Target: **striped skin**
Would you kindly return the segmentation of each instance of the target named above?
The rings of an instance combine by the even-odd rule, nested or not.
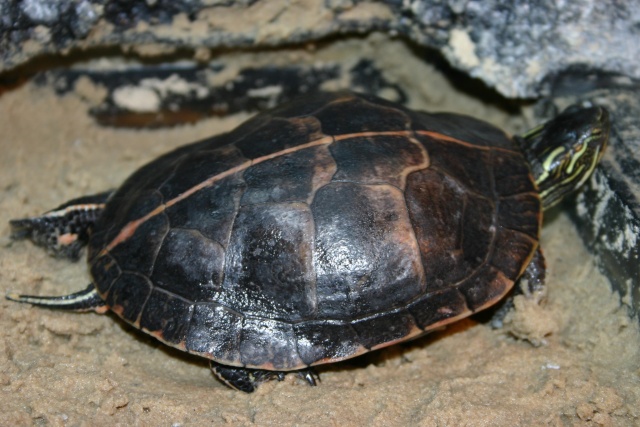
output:
[[[591,176],[608,145],[611,123],[608,111],[600,106],[580,107],[574,104],[553,119],[516,138],[523,151],[532,170],[544,210],[563,200],[565,196],[583,185]]]
[[[89,242],[89,261],[94,284],[107,306],[128,322],[172,346],[232,366],[284,371],[345,359],[416,336],[491,306],[509,291],[537,250],[542,208],[527,164],[515,144],[496,128],[471,118],[457,115],[416,113],[374,97],[340,93],[323,94],[280,107],[250,120],[232,132],[183,147],[161,157],[135,172],[109,200]]]

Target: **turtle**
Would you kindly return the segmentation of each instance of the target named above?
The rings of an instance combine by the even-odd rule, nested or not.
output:
[[[295,372],[313,386],[317,381],[312,366],[336,362],[417,337],[508,299],[516,282],[524,277],[530,287],[540,289],[545,283],[545,265],[539,242],[543,211],[586,182],[594,170],[608,142],[610,123],[606,109],[594,106],[570,107],[553,119],[520,136],[513,137],[489,123],[462,114],[418,112],[371,95],[348,92],[323,92],[307,95],[253,117],[230,132],[180,147],[139,168],[117,189],[70,201],[40,216],[9,221],[14,239],[29,238],[55,256],[77,259],[86,245],[91,284],[84,290],[64,296],[37,296],[8,293],[7,299],[50,308],[81,311],[112,312],[136,328],[177,349],[209,359],[212,372],[225,384],[240,391],[253,392],[261,382]]]

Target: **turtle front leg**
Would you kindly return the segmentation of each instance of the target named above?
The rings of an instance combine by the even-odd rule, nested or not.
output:
[[[52,256],[78,260],[81,249],[88,243],[90,229],[101,214],[107,201],[113,190],[97,194],[74,199],[37,217],[10,220],[11,238],[20,239],[28,238],[37,245],[45,248]]]
[[[525,270],[524,274],[519,280],[519,284],[518,288],[525,296],[536,299],[539,303],[543,299],[546,294],[545,286],[546,272],[546,263],[541,249],[538,248],[532,260]]]
[[[546,265],[544,257],[540,248],[538,248],[531,261],[518,281],[515,285],[513,290],[504,301],[500,307],[491,318],[491,326],[494,328],[502,328],[506,316],[514,307],[514,298],[519,295],[523,295],[539,304],[543,299],[546,294],[545,284],[546,272]]]
[[[254,392],[261,383],[274,379],[280,381],[284,380],[286,372],[273,371],[254,369],[241,368],[229,366],[210,361],[210,367],[215,376],[227,386],[236,390],[248,393]],[[310,386],[315,386],[317,375],[310,369],[297,371],[299,377],[305,380]]]

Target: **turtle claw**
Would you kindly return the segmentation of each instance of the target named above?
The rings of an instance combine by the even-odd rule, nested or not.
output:
[[[320,382],[320,378],[318,374],[312,369],[305,369],[297,372],[297,374],[299,378],[304,380],[311,386],[316,386],[318,381],[319,382]]]

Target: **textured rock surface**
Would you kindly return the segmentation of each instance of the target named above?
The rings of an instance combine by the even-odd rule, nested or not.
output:
[[[632,76],[640,77],[640,64],[637,60],[640,52],[640,45],[632,41],[638,37],[638,24],[640,20],[640,8],[637,1],[604,2],[595,0],[585,0],[561,2],[535,2],[519,0],[487,0],[467,1],[451,0],[447,1],[411,1],[412,16],[419,25],[417,33],[431,34],[434,21],[446,32],[436,37],[437,41],[444,44],[442,51],[455,66],[482,80],[508,97],[524,97],[541,95],[549,88],[541,82],[547,77],[576,66],[623,73]]]
[[[315,41],[330,35],[363,33],[378,30],[407,35],[413,42],[440,50],[451,63],[509,97],[535,97],[546,91],[545,78],[577,65],[640,77],[640,44],[632,42],[639,36],[640,10],[637,0],[622,0],[614,2],[587,0],[568,2],[532,2],[521,0],[425,0],[405,1],[299,0],[288,2],[278,0],[200,1],[25,0],[21,1],[0,0],[0,50],[1,70],[13,68],[38,55],[65,52],[72,50],[111,46],[131,47],[142,54],[166,53],[178,49],[191,49],[269,46]],[[180,31],[167,31],[170,26]]]

